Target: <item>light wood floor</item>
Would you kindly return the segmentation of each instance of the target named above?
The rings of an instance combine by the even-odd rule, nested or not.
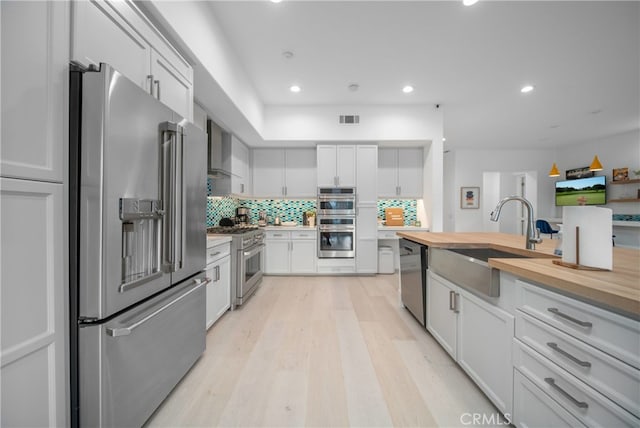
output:
[[[444,427],[463,426],[461,416],[466,413],[496,414],[496,409],[435,341],[399,303],[396,275],[380,275],[373,277],[265,277],[256,294],[240,309],[225,314],[208,332],[206,352],[147,423],[149,427],[208,426],[276,426],[341,426],[375,427],[382,426]]]

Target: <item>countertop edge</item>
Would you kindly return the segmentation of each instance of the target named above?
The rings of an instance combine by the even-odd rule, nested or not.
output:
[[[577,271],[552,264],[552,259],[557,257],[537,251],[533,253],[529,250],[492,243],[490,233],[480,232],[476,234],[472,233],[458,233],[458,242],[447,242],[435,235],[419,236],[415,233],[405,232],[397,232],[400,236],[434,248],[472,248],[487,247],[519,253],[530,257],[505,259],[495,258],[489,259],[489,266],[512,274],[525,280],[529,280],[560,293],[566,293],[600,307],[637,318],[640,318],[640,289],[636,291],[633,287],[632,282],[629,278],[638,274],[627,267],[616,269],[616,261],[614,257],[614,273],[625,279],[622,284],[603,277],[612,272],[589,273],[585,271]],[[627,249],[627,254],[615,249],[619,256],[630,257],[628,251],[637,251]],[[493,235],[499,239],[503,234]],[[640,251],[638,251],[638,260],[640,260]]]

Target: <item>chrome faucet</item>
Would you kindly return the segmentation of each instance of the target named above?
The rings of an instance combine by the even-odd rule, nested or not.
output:
[[[497,222],[499,218],[502,207],[505,203],[511,200],[519,201],[527,208],[527,222],[526,245],[526,249],[535,250],[535,244],[542,242],[539,229],[534,227],[533,205],[526,199],[516,195],[508,196],[502,199],[491,213],[490,218],[492,221]]]

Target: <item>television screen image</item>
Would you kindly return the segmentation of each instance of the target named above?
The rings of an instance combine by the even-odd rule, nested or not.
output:
[[[557,206],[599,205],[606,204],[606,176],[595,176],[597,177],[584,178],[580,179],[556,182],[556,186],[555,193]]]

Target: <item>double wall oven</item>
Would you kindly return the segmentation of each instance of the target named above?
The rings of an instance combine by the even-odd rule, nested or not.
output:
[[[319,188],[317,205],[318,209],[318,258],[355,258],[356,210],[356,189],[352,187],[343,187],[341,188]]]

